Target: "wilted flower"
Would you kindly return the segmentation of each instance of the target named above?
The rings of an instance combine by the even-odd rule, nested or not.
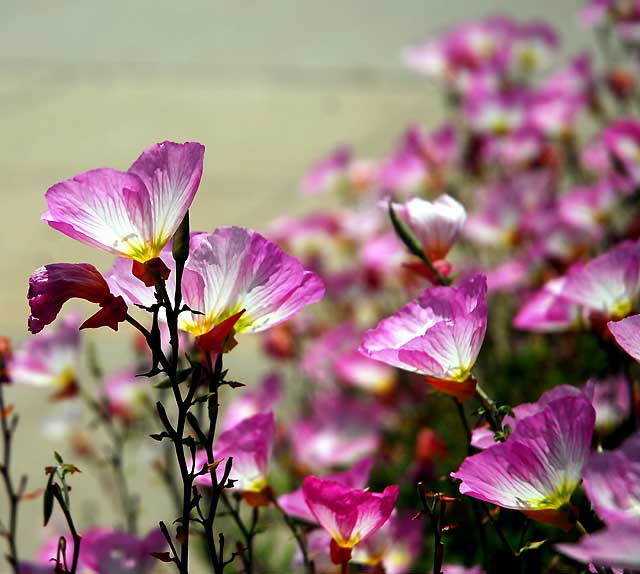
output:
[[[203,167],[204,147],[198,143],[185,143],[163,142],[146,149],[126,173],[108,168],[92,170],[52,186],[46,194],[49,211],[42,215],[42,220],[63,233],[84,243],[143,263],[159,256],[162,249],[176,231],[193,200],[199,185]]]
[[[34,271],[29,279],[28,299],[31,312],[28,321],[29,330],[35,334],[54,321],[63,305],[72,298],[80,298],[100,305],[101,309],[82,324],[80,328],[92,328],[108,326],[117,331],[119,322],[126,320],[127,306],[122,297],[117,297],[111,294],[108,284],[98,270],[90,264],[74,264],[60,263],[46,265]]]
[[[394,508],[399,492],[399,486],[389,486],[381,493],[377,493],[350,488],[334,481],[321,479],[314,476],[307,476],[303,483],[303,493],[308,506],[318,522],[331,536],[331,558],[334,563],[339,564],[349,560],[352,548],[380,528],[389,518]]]
[[[360,349],[366,356],[427,377],[428,381],[438,389],[464,400],[474,393],[475,383],[471,378],[471,373],[484,338],[487,323],[486,280],[484,276],[477,275],[459,282],[455,287],[433,287],[426,290],[419,299],[408,304],[390,317],[382,320],[377,327],[365,333]]]
[[[573,493],[580,482],[583,468],[588,460],[592,435],[595,422],[595,411],[586,397],[564,397],[549,402],[543,410],[520,421],[505,442],[498,443],[478,454],[467,457],[459,470],[451,475],[461,480],[460,493],[504,507],[522,511],[530,518],[568,528],[570,524],[567,508]]]

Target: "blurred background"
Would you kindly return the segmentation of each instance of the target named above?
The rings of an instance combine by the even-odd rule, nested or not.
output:
[[[340,143],[351,143],[361,156],[378,157],[387,151],[410,121],[435,125],[443,107],[435,87],[401,67],[401,48],[459,21],[504,11],[520,19],[544,18],[557,27],[566,54],[580,49],[588,38],[576,22],[580,0],[461,0],[347,1],[302,2],[293,0],[228,2],[197,0],[182,2],[139,0],[135,2],[2,0],[0,26],[0,131],[3,143],[0,159],[0,242],[3,254],[0,332],[17,343],[27,336],[27,278],[34,269],[49,262],[89,262],[106,271],[112,258],[63,236],[38,221],[45,208],[43,194],[50,185],[88,169],[107,166],[126,170],[144,148],[161,140],[196,140],[206,145],[205,172],[191,213],[193,229],[211,230],[220,225],[234,224],[263,229],[277,215],[300,213],[313,205],[297,195],[297,184],[309,164]],[[7,395],[21,413],[15,471],[30,474],[30,490],[44,485],[43,467],[50,459],[53,448],[65,449],[43,437],[43,421],[50,407],[48,391],[12,386]],[[40,543],[41,499],[24,504],[21,519],[21,554],[27,558]],[[126,326],[124,337],[107,330],[90,335],[99,342],[101,358],[110,366],[124,362],[130,340]],[[235,378],[249,382],[260,368],[249,361],[251,343],[247,341],[229,362]],[[157,508],[147,502],[164,495],[159,484],[136,483],[146,491],[142,526],[148,528],[158,521]],[[72,480],[81,509],[85,494],[96,490],[96,470],[89,469]],[[108,520],[113,503],[105,499],[99,508],[84,507],[93,519]],[[144,461],[137,460],[130,471],[145,476]]]

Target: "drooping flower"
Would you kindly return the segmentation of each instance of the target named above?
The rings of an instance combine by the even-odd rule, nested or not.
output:
[[[205,334],[222,321],[244,310],[243,314],[234,326],[237,333],[260,332],[288,319],[306,305],[317,301],[324,295],[324,288],[321,280],[315,273],[305,270],[298,260],[282,251],[278,246],[254,231],[236,227],[222,227],[209,234],[200,234],[192,239],[192,252],[184,270],[183,289],[184,301],[190,308],[204,314],[182,313],[178,327],[197,336]]]
[[[588,262],[583,266],[573,269],[567,274],[565,283],[562,288],[562,295],[585,308],[598,317],[613,318],[621,318],[629,314],[640,292],[640,243],[627,241],[618,245]]]
[[[610,321],[607,325],[609,330],[620,347],[636,360],[640,362],[640,315],[633,315],[618,321]]]
[[[584,488],[596,513],[609,525],[624,524],[640,524],[640,432],[637,432],[625,441],[622,446],[613,451],[605,451],[592,453],[584,472]]]
[[[334,563],[339,564],[349,560],[352,548],[380,528],[390,517],[395,505],[399,492],[399,486],[389,486],[381,493],[352,489],[334,481],[321,479],[314,476],[307,476],[303,483],[303,491],[306,502],[317,521],[331,536],[331,556]]]
[[[78,328],[78,320],[76,316],[72,315],[59,322],[54,329],[37,335],[25,341],[15,352],[9,363],[9,369],[13,381],[38,386],[53,388],[58,396],[65,396],[75,390],[79,368],[80,354],[80,334]]]
[[[640,553],[638,553],[638,541],[640,537],[640,523],[631,524],[616,524],[584,537],[577,544],[562,543],[555,546],[560,552],[580,562],[595,564],[608,567],[633,570],[640,568]]]
[[[233,488],[251,496],[252,492],[258,496],[267,486],[267,478],[268,468],[275,439],[275,422],[273,412],[256,414],[246,419],[220,434],[214,445],[214,460],[233,458],[232,468],[228,479],[235,481]],[[199,451],[196,455],[196,467],[207,463],[206,453]],[[211,485],[211,478],[209,474],[204,474],[196,478],[197,482],[206,485]],[[215,469],[219,480],[222,475],[225,462]]]
[[[476,275],[462,281],[452,287],[433,287],[426,290],[418,300],[409,303],[390,317],[382,320],[377,327],[365,333],[360,349],[366,356],[406,370],[424,375],[433,386],[463,400],[470,397],[476,388],[470,376],[485,335],[487,319],[486,280],[484,276]]]
[[[176,231],[193,200],[199,185],[203,167],[204,148],[200,143],[188,142],[183,144],[164,142],[147,148],[126,172],[105,168],[90,171],[52,186],[45,195],[50,210],[42,215],[42,220],[63,233],[84,243],[142,263],[158,257],[162,249]]]
[[[34,271],[29,279],[28,299],[31,312],[28,321],[29,330],[35,334],[54,321],[63,305],[72,298],[80,298],[100,305],[101,309],[82,324],[80,328],[94,328],[106,325],[117,331],[119,322],[126,320],[127,306],[122,297],[117,297],[111,294],[108,284],[98,270],[90,264],[74,264],[60,263],[46,265]]]
[[[426,255],[433,261],[444,259],[456,240],[466,220],[466,213],[464,207],[455,199],[447,195],[442,195],[432,202],[418,198],[414,198],[402,205],[394,207],[399,216],[404,219],[424,249]]]
[[[534,519],[567,528],[571,525],[567,508],[573,493],[580,482],[583,469],[588,460],[595,421],[595,411],[586,397],[564,397],[550,402],[543,410],[520,421],[505,442],[498,443],[480,453],[467,457],[459,470],[451,475],[461,480],[460,493],[507,508],[519,510]]]
[[[349,470],[330,474],[322,477],[325,480],[331,480],[350,488],[363,489],[367,486],[369,479],[370,472],[374,463],[373,457],[366,457],[355,463]],[[309,508],[304,497],[303,489],[300,488],[292,492],[283,495],[278,498],[278,502],[288,515],[311,523],[316,523],[316,519]]]

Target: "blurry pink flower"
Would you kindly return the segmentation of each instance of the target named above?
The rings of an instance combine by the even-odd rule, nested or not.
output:
[[[194,197],[199,185],[203,167],[204,147],[198,143],[185,143],[163,142],[146,149],[126,173],[108,168],[92,170],[52,186],[46,194],[49,211],[42,215],[42,220],[63,233],[84,243],[143,263],[159,256],[162,249],[178,228]]]
[[[145,379],[137,376],[134,370],[126,369],[109,374],[104,378],[103,385],[103,391],[107,401],[108,407],[113,416],[123,419],[125,421],[130,421],[145,413],[145,405],[149,399],[149,382]]]
[[[383,196],[388,196],[392,191],[403,195],[416,194],[422,193],[426,187],[429,174],[429,168],[422,157],[413,150],[402,148],[395,151],[387,161],[381,166],[379,176],[379,182],[382,189]]]
[[[464,207],[455,199],[447,195],[442,195],[432,202],[418,198],[414,198],[402,205],[394,205],[395,211],[407,224],[421,244],[427,256],[433,261],[445,258],[458,237],[466,219],[466,213]]]
[[[373,360],[361,354],[356,347],[354,349],[339,356],[336,360],[334,366],[337,377],[341,380],[349,384],[377,394],[384,394],[389,392],[393,388],[396,379],[394,370],[390,367],[378,361]]]
[[[627,241],[618,245],[588,262],[584,266],[572,268],[566,276],[566,281],[562,288],[562,295],[585,308],[595,314],[597,318],[621,318],[629,314],[640,292],[640,243]]]
[[[74,264],[61,263],[47,265],[35,270],[29,278],[28,300],[31,312],[28,321],[29,330],[35,334],[54,321],[64,303],[73,298],[80,298],[100,305],[101,309],[82,324],[80,328],[93,328],[103,326],[108,326],[117,331],[119,322],[124,321],[127,313],[127,306],[122,298],[111,294],[108,284],[98,270],[90,264]]]
[[[78,320],[76,316],[69,316],[59,322],[57,326],[46,332],[34,336],[18,347],[8,365],[12,380],[18,383],[22,383],[53,388],[61,395],[66,392],[75,389],[80,359],[80,334],[78,328]]]
[[[151,530],[146,537],[141,539],[128,533],[100,528],[95,528],[84,533],[82,540],[81,551],[83,563],[91,571],[102,574],[144,574],[152,572],[156,567],[158,563],[157,559],[150,554],[163,551],[167,543],[160,529]]]
[[[558,47],[559,41],[556,32],[547,24],[543,22],[534,21],[516,25],[510,50],[509,67],[518,76],[522,75],[526,76],[550,67],[554,53]]]
[[[560,277],[547,281],[545,285],[531,296],[520,309],[513,321],[514,327],[527,331],[542,332],[555,332],[569,329],[578,325],[581,317],[580,308],[576,303],[563,296],[563,289],[566,283],[566,277]]]
[[[629,415],[631,407],[628,378],[623,374],[611,376],[601,380],[589,379],[584,387],[585,394],[591,401],[596,412],[596,430],[603,435],[612,431],[625,421]]]
[[[362,564],[370,566],[382,566],[383,571],[387,574],[405,574],[410,573],[413,566],[419,555],[422,544],[422,524],[411,515],[400,515],[394,510],[389,520],[376,531],[353,548],[352,561],[357,564]]]
[[[352,161],[352,153],[349,147],[343,146],[338,148],[330,154],[312,166],[301,183],[301,191],[309,195],[323,193],[336,190],[345,176],[347,170]]]
[[[633,570],[640,568],[640,553],[638,553],[638,540],[640,540],[640,523],[630,524],[616,524],[584,537],[578,542],[574,544],[564,543],[555,546],[560,552],[580,562],[587,563],[591,562],[598,565],[609,567]]]
[[[588,497],[596,513],[609,525],[624,524],[631,525],[640,523],[640,432],[636,432],[624,442],[621,447],[613,451],[593,452],[584,471],[584,487]]]
[[[267,486],[267,474],[273,446],[275,439],[275,420],[272,412],[252,416],[243,420],[233,427],[220,434],[214,445],[214,459],[218,460],[233,457],[232,467],[229,479],[235,481],[234,489],[247,493],[253,493],[260,494]],[[196,453],[196,466],[206,464],[207,458],[203,450]],[[196,478],[196,482],[206,485],[211,485],[211,478],[208,473]],[[216,470],[217,476],[221,477],[224,466],[224,461]]]
[[[486,90],[484,85],[472,90],[467,100],[464,111],[466,119],[473,130],[482,134],[501,136],[517,131],[524,126],[527,110],[525,103],[525,94],[519,90],[507,91]]]
[[[466,458],[457,472],[451,474],[453,478],[461,479],[460,489],[461,493],[496,505],[521,511],[531,518],[568,529],[571,525],[566,508],[574,491],[580,483],[583,469],[588,460],[596,413],[587,398],[568,396],[549,402],[543,410],[521,420],[505,442],[498,443],[478,454]]]
[[[358,461],[348,470],[331,474],[321,477],[325,480],[331,480],[350,488],[364,489],[368,485],[370,472],[374,463],[373,457],[367,457]],[[300,488],[292,492],[283,495],[278,498],[279,504],[289,516],[312,523],[316,523],[316,519],[309,508],[304,497],[303,490],[304,489]]]
[[[209,234],[199,234],[192,239],[192,250],[184,271],[183,286],[184,301],[191,308],[204,314],[182,313],[179,320],[179,328],[198,336],[208,332],[224,320],[244,310],[243,314],[235,325],[235,333],[253,333],[265,330],[290,318],[308,304],[318,301],[324,295],[324,288],[321,280],[315,273],[305,270],[298,260],[282,251],[279,247],[256,232],[238,227],[222,227]]]
[[[329,548],[332,540],[328,532],[321,528],[317,528],[312,530],[307,534],[306,538],[308,559],[313,561],[314,568],[317,574],[338,574],[340,566],[335,565],[331,560]],[[291,572],[303,572],[305,568],[303,556],[297,544],[291,566]]]
[[[640,182],[640,122],[634,119],[623,119],[612,123],[608,126],[603,135],[603,141],[608,151],[613,157],[613,164],[617,169],[619,175],[628,180],[631,184],[636,185]]]
[[[487,323],[486,280],[482,275],[475,275],[451,287],[434,287],[426,290],[419,299],[408,304],[390,317],[382,320],[377,327],[366,332],[360,348],[361,352],[370,358],[381,361],[405,370],[426,376],[429,382],[441,390],[464,400],[473,394],[476,385],[471,378],[471,373],[484,338]]]
[[[399,492],[399,486],[389,486],[381,493],[377,493],[350,488],[334,481],[321,479],[314,476],[307,476],[303,483],[303,493],[308,506],[318,522],[332,537],[331,546],[332,561],[337,564],[349,561],[351,554],[351,548],[365,539],[381,527],[389,518],[394,508]]]
[[[484,574],[485,572],[481,566],[466,567],[462,565],[454,564],[443,564],[441,570],[442,574]]]
[[[618,345],[632,357],[640,363],[640,314],[630,316],[618,321],[611,321],[607,324],[608,328]]]
[[[274,371],[267,374],[263,377],[260,385],[247,390],[240,389],[241,393],[236,399],[235,395],[231,402],[225,405],[224,416],[221,426],[221,430],[225,431],[235,426],[246,419],[260,413],[265,413],[272,410],[275,405],[282,397],[282,377],[278,372]]]
[[[603,181],[589,186],[577,186],[560,196],[558,203],[559,214],[564,221],[588,232],[595,237],[601,235],[602,224],[609,215],[616,204],[617,194],[609,181]]]

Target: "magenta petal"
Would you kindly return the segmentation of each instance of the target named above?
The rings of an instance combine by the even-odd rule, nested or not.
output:
[[[612,321],[607,324],[609,330],[618,344],[623,349],[636,360],[640,362],[640,315],[634,315],[618,321]]]

